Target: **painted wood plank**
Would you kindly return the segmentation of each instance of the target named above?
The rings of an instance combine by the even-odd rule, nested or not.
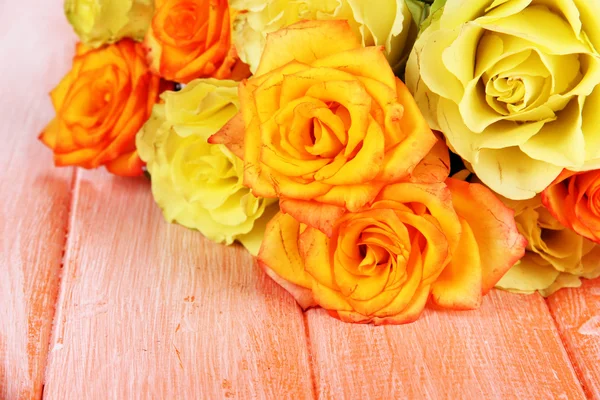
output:
[[[543,299],[537,295],[526,296],[497,291],[492,291],[479,311],[457,312],[429,311],[418,322],[409,325],[380,327],[351,325],[333,319],[320,309],[307,312],[312,355],[315,371],[317,397],[321,399],[569,399],[585,399],[584,394]]]
[[[229,248],[209,242],[196,232],[165,223],[151,196],[149,183],[143,179],[112,178],[102,171],[80,173],[75,186],[72,225],[70,231],[50,357],[46,376],[45,399],[117,399],[138,398],[193,399],[243,398],[264,399],[284,398],[305,399],[313,397],[303,316],[299,308],[288,295],[255,266],[250,255],[240,247]]]
[[[547,300],[551,313],[555,320],[564,343],[582,383],[588,397],[594,399],[600,399],[600,279],[585,281],[581,288],[573,289],[563,289],[551,296]]]
[[[37,141],[38,134],[53,116],[53,111],[47,94],[68,69],[74,48],[74,38],[62,15],[61,1],[52,0],[43,2],[25,1],[1,2],[0,7],[0,109],[0,232],[0,399],[19,399],[40,398],[56,298],[58,293],[59,277],[67,227],[73,169],[53,169],[51,153]]]

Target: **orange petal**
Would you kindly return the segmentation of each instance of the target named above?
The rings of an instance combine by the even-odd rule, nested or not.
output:
[[[244,140],[245,126],[243,117],[241,113],[237,113],[234,117],[227,122],[219,131],[211,136],[208,140],[209,143],[214,144],[223,144],[234,154],[242,160],[244,157]]]
[[[406,204],[414,203],[421,204],[427,208],[431,214],[439,223],[449,245],[450,253],[452,253],[458,244],[460,237],[461,227],[459,219],[452,204],[452,197],[451,193],[443,183],[419,184],[405,182],[386,186],[377,197],[375,204],[384,206],[390,202],[394,202]]]
[[[563,225],[573,230],[582,236],[595,242],[600,243],[600,221],[598,215],[591,210],[588,206],[588,202],[585,198],[588,190],[591,186],[595,184],[598,177],[597,171],[582,172],[576,172],[564,170],[551,185],[543,191],[541,196],[543,204],[558,221]]]
[[[580,201],[575,204],[575,211],[576,219],[572,221],[572,229],[580,235],[588,239],[597,243],[600,243],[600,222],[597,215],[591,211],[585,201]]]
[[[355,48],[344,51],[339,50],[323,58],[316,60],[312,65],[316,67],[330,67],[340,71],[348,72],[354,76],[369,78],[384,84],[390,88],[395,89],[396,83],[396,79],[392,70],[385,56],[385,48],[382,46],[371,46],[369,47],[363,47]]]
[[[284,280],[305,288],[310,289],[312,285],[312,278],[304,271],[304,262],[299,252],[298,244],[300,229],[300,223],[290,216],[279,212],[267,225],[262,245],[258,255],[258,261],[264,264],[264,269],[271,269],[276,274]]]
[[[450,160],[449,151],[444,139],[439,137],[438,140],[431,150],[419,164],[415,168],[411,174],[410,181],[418,183],[443,182],[448,178],[450,171]]]
[[[571,222],[574,215],[574,208],[575,204],[567,200],[569,196],[568,189],[563,183],[563,181],[578,173],[564,169],[561,173],[542,193],[541,198],[544,205],[557,220],[563,225],[567,227],[571,227]]]
[[[482,294],[486,294],[515,263],[524,256],[527,240],[518,232],[514,218],[514,211],[505,206],[488,188],[479,184],[474,184],[449,178],[446,183],[452,194],[452,201],[457,214],[467,222],[471,228],[478,245],[482,262]]]
[[[330,310],[329,314],[334,317],[339,319],[344,322],[355,323],[371,323],[375,325],[398,325],[411,323],[416,321],[421,316],[426,305],[430,290],[428,285],[419,288],[417,292],[409,304],[401,313],[383,317],[374,316],[368,317],[353,311],[336,311]]]
[[[324,58],[329,55],[361,47],[361,43],[353,32],[347,21],[339,20],[322,21],[311,20],[299,22],[268,35],[264,51],[255,75],[259,76],[274,70],[294,60],[304,63],[309,64],[318,59]]]
[[[482,270],[479,247],[474,234],[469,224],[461,218],[462,232],[460,241],[451,261],[438,278],[432,285],[432,300],[438,305],[445,308],[456,309],[474,309],[479,307],[482,297]]]
[[[51,149],[54,149],[56,146],[57,138],[58,134],[59,124],[58,120],[55,118],[48,124],[42,133],[38,137],[41,142]]]
[[[54,153],[54,161],[56,166],[68,166],[73,165],[80,166],[84,168],[94,168],[97,166],[92,166],[91,162],[98,154],[100,150],[99,148],[85,148],[70,152],[62,153]]]
[[[417,244],[418,238],[412,242],[410,254],[406,264],[406,269],[407,279],[402,285],[394,284],[393,280],[384,285],[384,290],[374,293],[376,295],[368,300],[361,300],[355,299],[353,293],[345,300],[351,305],[353,309],[361,314],[381,317],[384,316],[401,314],[409,307],[422,284],[423,270],[423,260],[421,250]],[[334,265],[337,283],[343,271],[343,266]],[[366,286],[373,286],[368,279],[363,281]],[[367,287],[362,290],[367,292],[371,289],[376,289],[376,287]],[[390,276],[394,271],[389,271]],[[357,284],[362,283],[357,280]]]
[[[338,288],[333,278],[330,256],[330,239],[322,232],[314,228],[308,227],[305,231],[300,234],[298,245],[300,254],[304,261],[306,272],[317,282],[321,285],[337,292]]]
[[[105,164],[107,170],[113,174],[120,176],[132,177],[139,176],[143,175],[143,171],[142,167],[146,164],[139,158],[137,151],[132,152],[127,154],[123,154],[111,161]]]
[[[333,187],[326,193],[315,198],[317,201],[346,208],[350,211],[355,212],[359,210],[369,203],[374,199],[384,186],[384,183],[378,182],[371,182],[367,184],[357,185],[345,185]]]
[[[235,81],[240,81],[251,76],[250,68],[249,66],[238,59],[236,59],[234,64],[231,69],[231,76],[228,78]]]
[[[296,301],[300,306],[304,310],[318,305],[314,299],[313,295],[311,290],[301,286],[297,285],[282,278],[272,269],[268,265],[264,263],[259,260],[258,265],[264,270],[266,274],[284,289],[293,296]]]
[[[400,118],[390,122],[399,125],[403,133],[408,136],[397,145],[386,153],[382,171],[378,179],[384,181],[391,182],[395,182],[408,176],[420,162],[429,152],[438,140],[429,127],[418,107],[414,99],[404,84],[398,78],[396,84],[399,102],[404,108],[404,112]]]
[[[400,313],[384,317],[377,317],[373,318],[373,323],[376,325],[395,325],[411,323],[417,321],[424,311],[429,296],[430,288],[427,284],[419,288],[406,308]]]
[[[310,201],[291,199],[283,197],[280,201],[280,207],[282,212],[290,215],[301,223],[317,229],[324,233],[329,237],[331,236],[333,227],[335,223],[344,213],[345,209],[341,207]]]

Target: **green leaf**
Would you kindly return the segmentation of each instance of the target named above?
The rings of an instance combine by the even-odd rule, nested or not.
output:
[[[444,7],[447,1],[448,0],[434,0],[431,6],[431,14],[435,13],[443,7]]]
[[[405,0],[406,5],[410,12],[413,20],[417,27],[421,28],[420,27],[423,22],[428,17],[430,9],[430,5],[419,0]]]
[[[425,20],[420,24],[420,33],[429,27],[432,23],[440,18],[443,12],[443,8],[448,0],[435,0],[430,7],[429,14]]]
[[[419,33],[426,29],[433,21],[438,19],[442,12],[447,0],[404,0],[418,29]]]

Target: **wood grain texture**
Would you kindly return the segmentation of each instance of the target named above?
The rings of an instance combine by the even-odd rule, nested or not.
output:
[[[68,26],[63,21],[61,2],[52,0],[43,2],[25,1],[0,2],[0,121],[0,253],[0,399],[25,399],[41,397],[44,371],[59,281],[59,276],[67,226],[71,184],[73,169],[54,169],[52,162],[52,155],[37,139],[38,134],[54,114],[47,94],[67,70],[74,50],[73,37]]]
[[[315,371],[317,397],[321,399],[574,399],[585,399],[584,394],[570,363],[543,299],[538,296],[523,296],[494,290],[485,300],[480,310],[467,312],[427,311],[421,320],[409,325],[376,327],[345,324],[333,319],[320,309],[307,312],[312,354]]]
[[[111,177],[103,171],[81,172],[75,186],[73,209],[73,224],[70,230],[51,352],[46,376],[45,399],[126,399],[130,398],[199,399],[235,398],[239,399],[312,398],[312,384],[302,312],[289,296],[255,266],[250,255],[240,247],[227,247],[213,244],[198,233],[165,222],[151,196],[149,183],[143,179],[124,179]]]
[[[594,399],[600,399],[600,279],[585,281],[581,288],[560,290],[547,300],[550,310],[555,320],[564,343],[582,383],[588,397]]]
[[[75,38],[62,13],[62,0],[0,1],[0,118],[0,323],[0,400],[40,398],[45,379],[44,397],[51,399],[127,399],[131,398],[272,399],[384,399],[401,398],[464,399],[523,398],[583,399],[585,394],[600,399],[599,282],[589,282],[580,290],[562,290],[547,301],[558,326],[557,332],[544,301],[538,296],[521,296],[500,292],[491,293],[480,311],[458,313],[428,312],[421,321],[408,326],[382,327],[344,324],[315,309],[303,315],[290,297],[253,265],[250,256],[240,248],[214,245],[195,232],[165,223],[151,198],[147,181],[113,178],[103,170],[78,172],[72,201],[73,169],[53,169],[50,154],[35,138],[53,114],[47,93],[70,67]],[[69,235],[60,291],[57,295],[66,231]],[[583,390],[567,357],[568,352],[583,384]],[[559,331],[566,345],[566,352],[557,335]],[[50,359],[46,362],[50,342]]]

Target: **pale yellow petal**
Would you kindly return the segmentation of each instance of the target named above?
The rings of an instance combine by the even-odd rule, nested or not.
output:
[[[452,30],[433,30],[433,26],[424,32],[419,40],[423,47],[421,52],[417,47],[413,52],[420,69],[419,73],[420,77],[429,88],[430,90],[439,95],[458,103],[463,95],[464,89],[459,79],[444,67],[443,55],[445,50],[453,43],[461,32],[461,28],[456,28]]]
[[[266,208],[264,212],[254,223],[252,230],[248,234],[240,235],[236,239],[254,256],[258,256],[259,251],[262,244],[266,227],[271,220],[279,211],[278,204],[272,204]]]
[[[600,158],[600,134],[598,134],[598,127],[600,127],[600,106],[600,84],[593,91],[590,96],[585,97],[582,115],[582,125],[581,129],[585,140],[585,157],[586,161],[598,159]]]
[[[66,16],[82,42],[93,47],[98,47],[107,43],[113,43],[127,37],[137,40],[143,39],[150,25],[154,12],[154,0],[75,0],[65,0],[64,8]]]
[[[582,165],[586,158],[585,145],[585,141],[582,129],[582,109],[585,100],[581,97],[572,100],[566,108],[560,112],[558,117],[555,121],[545,124],[543,128],[534,136],[526,142],[519,146],[523,152],[532,158],[566,168],[576,167]]]
[[[511,199],[527,199],[533,197],[547,187],[562,171],[562,167],[532,159],[525,154],[516,146],[497,150],[487,149],[482,149],[476,162],[471,163],[474,171],[480,178],[485,183],[493,190]]]
[[[543,50],[548,50],[561,54],[565,54],[587,52],[590,50],[585,44],[578,40],[570,25],[563,19],[545,7],[541,6],[531,5],[520,12],[509,16],[497,18],[482,18],[475,21],[475,23],[486,29],[519,37],[541,46]],[[536,20],[535,24],[529,23]]]
[[[560,272],[556,270],[550,265],[540,265],[533,262],[526,253],[524,258],[507,272],[496,285],[499,288],[526,293],[532,293],[536,291],[546,289],[554,283],[560,274]]]
[[[597,28],[600,26],[600,18],[598,11],[600,8],[600,0],[574,0],[573,2],[579,10],[579,16],[585,32],[587,36],[597,51],[600,49],[600,29]],[[566,2],[570,2],[569,0],[565,0]]]
[[[485,11],[491,4],[489,0],[451,0],[446,2],[440,22],[441,29],[453,28],[468,21],[471,21],[483,15]]]

